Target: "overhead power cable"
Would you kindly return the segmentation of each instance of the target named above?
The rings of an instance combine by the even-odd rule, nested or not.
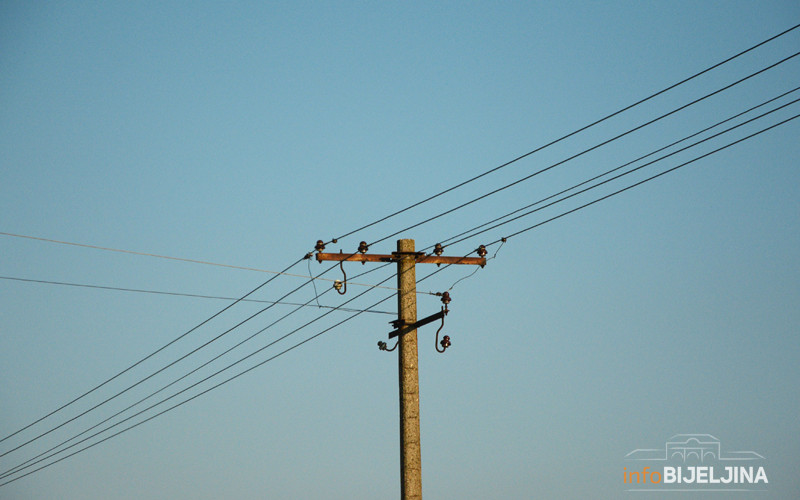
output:
[[[649,178],[627,187],[617,191],[616,192],[584,205],[575,209],[571,210],[549,220],[530,227],[506,237],[492,243],[490,244],[494,244],[500,241],[505,242],[509,238],[515,236],[540,225],[544,223],[558,218],[569,213],[571,213],[579,209],[584,208],[604,199],[606,199],[614,195],[618,194],[631,188],[639,185],[643,183],[661,176],[667,173],[675,170],[681,167],[689,164],[702,158],[704,158],[714,153],[718,152],[727,148],[733,145],[753,137],[778,126],[786,123],[796,118],[800,115],[795,115],[794,117],[790,118],[779,123],[752,134],[746,137],[731,143],[727,145],[689,161],[675,167],[664,172],[662,172]],[[277,341],[271,343],[255,353],[249,355],[241,360],[240,362],[248,358],[267,347],[284,338],[286,338],[286,335],[280,339],[276,340]],[[330,312],[324,314],[318,318],[308,323],[300,328],[303,328],[323,317],[333,311],[328,311]],[[743,124],[741,124],[724,131],[726,132]],[[756,119],[756,118],[749,120],[744,123],[748,123]],[[725,132],[722,132],[711,137],[715,137]],[[703,142],[709,138],[699,141]],[[766,114],[760,116],[763,116],[770,113],[764,113]],[[356,297],[350,300],[355,300]],[[294,332],[294,331],[287,335],[287,336]],[[770,112],[771,113],[776,110],[774,110]],[[785,105],[780,108],[787,106]],[[699,144],[697,143],[692,146]],[[686,149],[691,146],[688,146]]]
[[[586,207],[654,179],[720,151],[756,136],[764,132],[787,123],[792,120],[800,117],[800,115],[796,115],[731,143],[660,173],[610,194],[559,215],[548,220],[513,233],[513,234],[491,243],[487,246],[492,245],[518,235],[546,223]],[[56,460],[35,470],[15,478],[1,485],[1,486],[49,466],[82,451],[133,428],[185,403],[236,378],[265,363],[307,342],[359,314],[359,311],[349,318],[295,345],[273,357],[259,363],[210,388],[159,413],[105,438],[71,454]],[[226,370],[232,366],[249,358],[266,348],[296,332],[331,312],[331,311],[308,323],[231,365],[186,389],[170,397],[170,398],[182,393],[213,376]],[[125,422],[160,404],[167,400],[162,401],[115,425],[115,426]],[[72,446],[75,446],[99,434],[97,433]],[[383,298],[378,304],[392,297]],[[361,295],[370,291],[366,290]],[[350,300],[354,300],[359,297],[355,297]],[[440,271],[436,270],[433,274]]]
[[[314,280],[308,279],[305,283],[286,293],[275,302],[264,308],[198,347],[174,361],[115,394],[85,411],[57,425],[12,449],[0,454],[0,457],[4,456],[21,448],[88,414],[125,393],[130,390],[155,376],[226,335],[272,307],[276,303],[295,293]],[[259,334],[280,321],[293,314],[310,303],[313,299],[304,304],[300,304],[297,308],[256,333],[244,341],[240,342],[236,347]],[[329,311],[316,319],[319,319],[336,310],[342,309],[343,304],[337,307],[332,307]],[[357,274],[357,278],[386,266],[379,266],[368,271]],[[326,273],[338,266],[332,265],[320,274]],[[389,277],[379,283],[379,285],[387,281]],[[379,287],[371,287],[366,290],[372,290]],[[320,295],[323,295],[332,289],[328,289]]]
[[[530,208],[587,184],[656,154],[687,140],[721,125],[800,89],[799,87],[719,122],[654,151],[574,185],[568,188],[484,223],[445,240],[441,243],[455,244],[539,211],[617,179],[694,147],[776,112],[800,101],[800,99],[793,100],[755,117],[747,120],[701,140],[613,177],[582,190],[575,192],[556,201],[529,211],[500,223],[497,222]],[[482,228],[486,228],[482,231],[474,232]]]
[[[313,281],[314,277],[305,277],[307,281],[286,294],[275,302],[257,312],[233,327],[188,353],[128,387],[79,414],[45,431],[17,446],[0,454],[1,458],[49,434],[100,407],[167,369],[227,334],[270,308],[287,297]],[[198,328],[256,291],[279,276],[287,274],[281,271],[264,283],[218,313],[158,350],[108,380],[54,411],[10,435],[3,438],[1,442],[19,433],[49,417],[103,386],[153,356],[189,333]],[[382,287],[378,285],[369,285],[368,290],[378,287],[393,290],[398,289],[389,287]],[[317,276],[318,277],[335,268],[336,264],[328,268]],[[285,269],[289,269],[307,257],[303,257]],[[433,292],[416,292],[424,294],[433,294]],[[334,308],[327,312],[338,309]],[[359,276],[366,274],[362,272]]]
[[[403,230],[404,231],[420,225],[430,221],[434,219],[463,207],[485,197],[500,191],[529,178],[551,168],[555,167],[557,165],[565,162],[587,152],[597,148],[632,132],[663,118],[700,101],[729,88],[750,78],[782,63],[800,54],[800,51],[786,58],[781,61],[750,75],[736,82],[705,96],[679,108],[646,123],[615,137],[600,144],[571,157],[557,164],[552,165],[546,168],[528,176],[513,183],[505,186],[489,193],[459,206],[444,213],[428,219],[407,228]],[[111,380],[113,380],[113,378],[105,382],[99,386],[86,393],[75,400],[73,402],[101,387],[107,383]],[[402,231],[399,231],[388,236],[380,240],[377,240],[375,243],[382,241],[398,234]],[[119,251],[119,250],[93,246],[89,245],[79,245],[77,246],[88,246],[94,248],[101,248],[107,250],[112,250]],[[25,427],[19,431],[2,439],[0,441],[1,442],[18,433],[25,429]],[[1,234],[12,236],[27,237],[25,236],[12,234],[10,233],[0,233]],[[47,415],[41,419],[33,423],[37,423],[47,417],[53,414],[52,413]],[[0,456],[3,456],[19,448],[18,447],[13,450],[8,451]],[[52,241],[60,243],[72,244],[65,242],[61,242],[54,240],[45,240],[48,241]],[[284,271],[276,273],[276,275],[286,274],[288,273],[282,272]],[[139,253],[137,252],[123,251],[126,253]],[[64,406],[65,407],[73,403],[71,402]],[[38,238],[30,237],[33,239],[41,239],[43,238]],[[234,304],[240,301],[242,299],[238,299]],[[174,259],[177,260],[187,260],[185,259]],[[149,358],[144,358],[141,362]],[[122,372],[116,376],[118,376],[125,372]],[[34,439],[34,440],[42,436],[41,435]],[[136,364],[129,368],[130,370]],[[192,353],[197,351],[195,349]],[[54,411],[59,411],[61,408],[57,410]],[[206,344],[200,347],[204,347]],[[29,444],[32,441],[28,441]],[[19,447],[24,446],[23,444]],[[152,253],[148,255],[153,255]],[[158,257],[163,257],[162,255]],[[30,424],[29,426],[35,424]]]
[[[0,480],[23,470],[60,453],[64,450],[51,453],[66,444],[112,420],[144,402],[154,397],[165,390],[202,369],[251,340],[311,303],[315,299],[311,299],[304,304],[300,304],[293,310],[264,327],[185,374],[123,409],[108,417],[96,424],[48,449],[7,471],[0,473]],[[345,308],[343,304],[339,306],[331,306],[332,310],[355,312],[374,312],[369,309],[355,309]],[[307,326],[327,315],[327,313],[304,325]],[[278,341],[283,339],[278,339],[265,346],[262,350]],[[104,432],[115,426],[113,425],[99,432]],[[41,460],[36,461],[45,455],[49,455]],[[385,279],[384,282],[393,277],[393,275]],[[323,295],[331,290],[324,291]],[[354,297],[349,302],[359,297]],[[177,396],[176,394],[167,399]],[[162,400],[159,404],[167,400]]]
[[[334,242],[382,222],[430,201],[508,166],[569,138],[625,112],[671,90],[742,56],[799,28],[800,23],[786,30],[773,36],[686,78],[591,123],[532,150],[509,161],[417,202],[348,232],[326,243]]]
[[[1,458],[49,434],[62,427],[95,410],[141,384],[166,370],[223,337],[232,331],[246,323],[273,307],[276,303],[272,303],[263,308],[215,337],[147,376],[138,381],[79,414],[11,449],[5,452],[0,454]],[[310,278],[307,282],[290,291],[277,300],[280,301],[291,295],[311,282]],[[270,281],[278,277],[276,274]],[[322,316],[334,311],[330,310]],[[292,265],[297,265],[298,261]],[[329,270],[336,266],[331,266]]]
[[[0,232],[0,235],[66,245],[128,254],[158,258],[191,263],[243,270],[253,271],[271,274],[287,276],[305,279],[309,279],[309,276],[300,274],[288,273],[284,271],[275,271],[251,267],[247,267],[217,263],[206,261],[184,258],[173,257],[156,254],[112,248],[80,243],[70,242],[40,237],[4,232]],[[337,280],[327,278],[317,277],[312,277],[311,279],[333,282]],[[348,282],[349,285],[360,286],[374,286],[366,284],[354,282]],[[398,288],[383,287],[387,289],[396,290]]]
[[[650,181],[719,152],[768,131],[785,124],[799,117],[800,113],[742,138],[683,163],[628,186],[560,214],[543,221],[510,234],[485,245],[487,247],[507,240],[565,216],[583,209]]]
[[[626,190],[629,189],[649,180],[651,180],[661,175],[663,175],[668,172],[672,171],[685,165],[692,162],[709,155],[714,153],[739,142],[741,142],[741,140],[739,140],[724,147],[702,156],[695,159],[689,162],[682,164],[667,171],[661,173],[646,180],[628,187],[616,192],[594,201],[585,205],[581,207],[578,207],[578,209],[574,209],[559,216],[557,218],[567,214],[567,213],[571,213],[581,208],[583,208],[590,205],[614,195]],[[307,339],[299,344],[296,345],[277,355],[276,357],[284,353],[289,351],[289,350],[293,349],[298,346],[301,345],[306,342],[317,336],[322,334],[324,331],[320,333],[311,338]],[[763,130],[751,135],[744,139],[747,139],[765,131],[775,127],[776,126],[781,125],[779,124],[773,126]],[[792,30],[796,28],[800,25],[798,25],[785,32],[780,34],[781,35],[777,35],[771,39],[761,43],[760,45],[780,36],[783,34],[787,33]],[[342,238],[348,236],[353,233],[360,230],[370,226],[377,223],[381,221],[379,220],[374,223],[369,225],[347,234],[348,235],[342,236]],[[119,374],[111,379],[108,380],[110,381],[105,382],[96,388],[89,392],[93,392],[96,389],[100,387],[106,383],[109,382],[115,378],[123,373],[124,373],[124,371]],[[509,238],[516,235],[526,231],[536,226],[532,226],[533,227],[527,228],[525,229],[516,233],[506,238]],[[563,137],[565,138],[575,134],[583,130],[584,130],[590,126],[595,125],[593,124],[592,124],[571,134],[567,136]],[[466,182],[471,182],[471,181],[488,174],[497,169],[493,169],[495,170],[489,171],[487,172],[478,177],[472,179]],[[16,433],[13,434],[6,437],[2,439],[0,439],[0,442],[5,440],[21,431],[26,429],[27,427],[24,429],[22,429]],[[619,111],[620,112],[618,112],[614,114],[618,114],[638,104],[637,102],[636,104],[632,105],[629,107]],[[522,156],[522,157],[517,158],[520,159],[524,158],[524,157],[534,153],[536,150]],[[31,424],[29,425],[33,425],[36,423],[37,423],[45,418],[53,414],[51,412],[51,414],[44,417],[38,421],[33,424]],[[462,182],[462,184],[449,189],[448,191],[455,189],[464,184]],[[246,295],[240,299],[237,300],[237,303],[242,300],[244,300],[244,297],[246,297],[251,294],[248,294]],[[780,123],[782,124],[788,121],[797,117],[798,116],[796,116]],[[356,316],[360,314],[362,312],[356,312],[351,318]],[[605,118],[604,119],[597,122],[595,122],[595,124],[608,118],[615,115],[609,115],[609,117]],[[385,219],[393,216],[397,214],[393,214],[389,216],[388,216],[382,220],[387,220]],[[753,49],[758,46],[754,46],[746,51],[745,52],[749,52],[748,51]],[[719,65],[725,63],[723,62],[727,62],[727,60],[725,61],[722,62],[724,63],[719,63],[716,65],[714,67],[719,66]],[[510,164],[518,160],[513,160],[513,161],[508,163],[504,165],[503,166]],[[645,100],[646,100],[656,96],[655,95],[658,95],[658,93],[650,97],[646,99]],[[246,372],[243,372],[238,375],[237,375],[233,378],[237,377]],[[743,52],[733,57],[737,57],[740,55],[744,53],[744,52]],[[423,203],[429,200],[424,200],[424,201],[417,204],[418,205],[419,204]],[[0,234],[11,235],[8,233],[0,233]],[[388,236],[390,237],[393,236],[399,233],[395,233],[395,234]],[[493,244],[499,242],[500,240],[497,241],[492,243]],[[713,67],[705,71],[703,72],[708,71],[711,69],[713,69]],[[253,368],[255,368],[256,367],[251,367],[251,368],[246,371],[248,371]],[[702,72],[695,76],[700,76],[698,75],[704,73]],[[416,205],[412,205],[414,206],[409,207],[409,209],[412,208]],[[234,266],[224,266],[227,267],[236,267]],[[665,89],[664,91],[660,92],[661,93],[669,89]],[[440,195],[445,193],[446,191],[441,193],[440,194]],[[390,297],[387,297],[384,301],[388,299]],[[690,79],[695,77],[694,76],[692,77],[688,78]],[[541,223],[537,225],[537,226],[543,224]],[[136,365],[131,366],[129,369],[131,368]],[[266,282],[265,283],[265,284],[269,282],[270,280]],[[644,99],[643,101],[640,101],[640,103],[642,102],[644,102]],[[540,150],[544,148],[541,148],[537,150]],[[497,167],[502,169],[502,165],[501,167]],[[363,293],[365,293],[370,290],[368,290]],[[185,335],[189,333],[188,331],[187,333],[183,335]],[[438,195],[437,195],[433,197],[440,196]],[[175,259],[178,260],[183,260],[181,259]],[[341,322],[348,321],[346,320],[345,320]],[[386,238],[383,239],[388,239],[388,237]],[[287,269],[291,268],[291,266],[288,268]],[[336,325],[333,326],[338,326],[338,324]],[[269,359],[274,359],[274,357],[272,358]],[[554,218],[550,220],[554,220]],[[546,221],[544,222],[548,222],[550,221]],[[329,313],[331,312],[333,311],[329,311]],[[550,143],[552,144],[556,143],[554,142],[555,143]],[[216,313],[218,314],[222,313],[220,312],[221,313]],[[684,81],[688,81],[688,79],[687,80]],[[405,211],[405,210],[406,209],[402,210]],[[233,305],[232,303],[231,307]],[[429,198],[432,199],[434,198]],[[18,235],[13,235],[16,236]],[[381,241],[383,240],[378,240]],[[252,293],[254,292],[249,292]],[[209,320],[211,319],[210,317]],[[260,365],[255,365],[258,366]],[[70,404],[72,403],[67,403]],[[140,424],[135,424],[138,425]],[[795,55],[797,55],[796,53]],[[792,57],[794,57],[793,55]],[[733,59],[732,57],[731,59]],[[683,83],[682,81],[681,83]],[[677,83],[676,85],[678,85]],[[672,88],[671,86],[670,88]],[[742,140],[744,140],[743,138]],[[544,147],[546,147],[545,145]],[[398,213],[400,213],[399,211]],[[416,227],[415,225],[414,227]],[[132,251],[131,253],[133,253]],[[326,314],[328,314],[327,312]],[[340,324],[342,323],[338,323]],[[197,328],[196,326],[195,328]],[[325,331],[327,331],[326,329]],[[177,338],[176,340],[178,340]],[[146,357],[145,359],[147,359]],[[143,359],[142,361],[144,361]],[[127,371],[126,369],[125,371]],[[230,378],[229,380],[231,380]],[[86,394],[88,394],[87,392]],[[81,397],[83,397],[82,395]],[[78,399],[80,399],[79,397]],[[56,411],[58,411],[57,409]],[[190,331],[191,333],[191,330]]]
[[[55,453],[22,466],[18,466],[2,474],[3,479],[7,477],[44,461],[79,445],[105,432],[133,419],[154,408],[184,393],[243,362],[319,320],[334,311],[330,310],[253,352],[206,377],[162,400],[142,410]],[[125,430],[128,430],[171,410],[236,378],[260,365],[265,364],[266,360],[204,391]],[[363,310],[355,313],[351,316],[316,335],[317,336],[361,314]],[[359,298],[374,289],[370,288],[358,294],[342,304],[343,306]],[[1,486],[42,469],[40,468],[17,477],[0,485]],[[390,295],[366,309],[370,309],[394,296]],[[309,340],[308,339],[279,354],[278,356],[295,348]],[[79,452],[105,441],[104,439],[78,451]],[[73,455],[74,453],[53,462],[49,466]],[[379,284],[386,282],[395,276],[391,275],[383,280]],[[114,437],[120,433],[108,437]]]
[[[370,245],[378,243],[409,230],[420,226],[454,212],[532,178],[617,140],[700,102],[735,86],[784,63],[800,55],[799,51],[779,61],[746,76],[730,84],[659,116],[580,152],[528,175],[445,211],[406,227],[383,238],[374,241]]]
[[[187,336],[231,308],[271,282],[280,275],[276,274],[232,303],[164,345],[105,381],[36,420],[30,423],[18,430],[0,439],[0,443],[24,431],[48,418],[98,390],[169,347]],[[296,261],[285,268],[284,271],[289,270],[303,260],[302,258]],[[3,456],[11,452],[9,451],[0,455]]]
[[[391,295],[382,299],[363,310],[359,310],[347,318],[260,362],[174,405],[116,432],[60,458],[54,460],[35,469],[1,483],[1,487],[67,459],[137,427],[181,406],[224,385],[257,368],[301,346],[356,317],[362,313],[371,309],[395,296]],[[330,311],[288,333],[256,351],[207,377],[161,401],[129,417],[53,454],[23,466],[18,466],[4,473],[1,477],[5,479],[24,470],[56,456],[136,417],[189,390],[253,356],[311,324],[332,311]],[[453,264],[447,264],[417,281],[417,283],[421,282],[451,266]],[[341,305],[344,305],[375,289],[370,288]],[[395,273],[379,283],[384,283],[395,276]]]
[[[185,293],[161,291],[142,289],[106,286],[56,281],[42,280],[4,276],[0,276],[0,279],[31,283],[66,286],[95,289],[150,294],[173,296],[195,298],[235,301],[237,297],[230,297]],[[268,304],[273,304],[322,308],[334,308],[334,306],[302,304],[294,302],[274,301],[254,299],[245,299],[240,302],[246,302]],[[380,311],[372,310],[363,312],[395,315],[395,313],[390,311]],[[343,308],[338,308],[343,312],[354,312],[358,311],[357,309]]]

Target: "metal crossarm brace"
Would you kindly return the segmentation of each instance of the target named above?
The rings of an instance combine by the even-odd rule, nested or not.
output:
[[[412,324],[406,324],[400,320],[394,320],[390,322],[396,329],[388,334],[388,338],[391,339],[395,337],[403,335],[408,332],[415,330],[420,327],[441,319],[448,313],[448,310],[442,309],[441,311],[420,320]]]

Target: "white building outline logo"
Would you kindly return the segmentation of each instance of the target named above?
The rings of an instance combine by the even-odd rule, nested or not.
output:
[[[704,463],[709,460],[728,461],[749,461],[766,459],[761,455],[753,451],[731,451],[723,453],[719,439],[709,434],[677,434],[667,440],[663,449],[637,449],[630,452],[625,456],[626,460],[662,461],[677,460],[684,462],[695,462]]]

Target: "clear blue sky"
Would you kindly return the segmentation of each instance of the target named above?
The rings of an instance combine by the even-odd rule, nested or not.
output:
[[[281,270],[311,250],[316,239],[330,240],[561,137],[800,23],[800,4],[794,1],[527,2],[3,2],[0,9],[0,232],[268,270]],[[637,498],[621,480],[628,451],[659,447],[674,434],[711,433],[729,450],[751,450],[763,455],[770,485],[758,498],[798,498],[800,383],[800,120],[795,120],[632,190],[509,239],[484,269],[455,285],[444,331],[454,344],[443,356],[434,351],[433,325],[420,331],[423,487],[426,498]],[[0,488],[2,499],[396,498],[400,494],[396,353],[379,352],[393,315],[365,313],[214,391],[82,453]],[[231,301],[35,283],[23,279],[238,298],[270,278],[268,274],[0,235],[0,436],[6,436],[89,390],[216,313]],[[373,245],[371,252],[389,253],[398,237],[413,238],[421,249],[639,157],[799,86],[799,56],[701,103],[468,207]],[[788,57],[800,49],[800,28],[670,92],[444,196],[329,245],[328,250],[354,251],[360,240],[376,240],[542,169]],[[96,424],[190,371],[293,309],[279,304],[185,360],[79,419],[0,459],[3,472]],[[50,418],[0,444],[0,454],[68,420],[248,318],[265,304],[240,303],[156,356]],[[798,114],[796,103],[738,130],[553,207],[449,247],[446,253],[458,256]],[[308,307],[291,316],[157,396],[158,400],[279,338],[331,309]],[[238,373],[352,315],[337,310],[225,373]],[[473,270],[453,266],[418,284],[419,291],[444,291]],[[250,298],[274,301],[305,281],[282,275]],[[345,297],[332,292],[318,297],[322,306],[338,306],[367,288],[351,284]],[[394,292],[376,288],[345,307],[365,308]],[[391,277],[391,266],[351,280],[371,285]],[[419,295],[420,317],[440,310],[437,297]],[[309,284],[285,300],[317,304]],[[800,97],[797,92],[765,107],[763,112]],[[350,277],[372,267],[348,264]],[[395,312],[391,297],[375,309]],[[420,265],[418,279],[437,269]],[[308,274],[305,261],[289,272]]]

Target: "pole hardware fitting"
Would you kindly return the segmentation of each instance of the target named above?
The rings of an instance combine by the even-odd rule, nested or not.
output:
[[[477,254],[482,258],[485,257],[488,253],[486,249],[485,245],[481,244],[476,250]]]
[[[366,242],[367,241],[361,241],[359,244],[358,248],[358,252],[365,254],[368,250],[369,248]]]
[[[396,349],[399,342],[395,344],[392,348],[388,348],[388,344],[387,343],[382,341],[378,341],[378,346],[379,350],[384,351],[390,352]]]
[[[444,353],[447,348],[451,346],[450,336],[445,335],[440,343],[439,341],[439,335],[444,326],[444,321],[445,317],[448,312],[447,305],[441,308],[441,324],[436,333],[435,340],[435,347],[438,353]],[[448,303],[449,301],[449,293],[448,295]],[[444,301],[444,296],[441,300]],[[441,344],[441,349],[438,348]]]
[[[439,335],[444,326],[444,319],[449,311],[446,304],[450,302],[449,292],[443,292],[441,301],[446,303],[439,312],[417,321],[414,323],[410,323],[405,320],[399,319],[389,322],[396,329],[388,334],[389,339],[401,336],[420,327],[437,320],[441,318],[441,323],[435,335],[435,347],[438,353],[442,353],[451,345],[450,336],[444,336],[441,342],[439,340]],[[378,344],[380,350],[389,350],[384,348],[386,343],[380,342]]]
[[[440,343],[439,338],[439,334],[444,326],[444,319],[448,312],[448,305],[452,300],[450,296],[449,291],[441,292],[441,302],[445,305],[442,309],[442,317],[441,315],[442,322],[436,333],[436,340],[435,347],[438,353],[444,353],[447,348],[451,346],[450,336],[446,335],[444,336]],[[441,350],[438,348],[441,344]]]
[[[313,252],[308,252],[303,258],[304,260],[308,260],[312,258],[313,254]]]
[[[443,254],[444,248],[441,243],[436,243],[434,247],[433,254],[437,255],[435,256],[440,256]]]
[[[317,240],[315,247],[315,249],[317,252],[321,252],[325,249],[325,245],[323,241],[321,240]]]

